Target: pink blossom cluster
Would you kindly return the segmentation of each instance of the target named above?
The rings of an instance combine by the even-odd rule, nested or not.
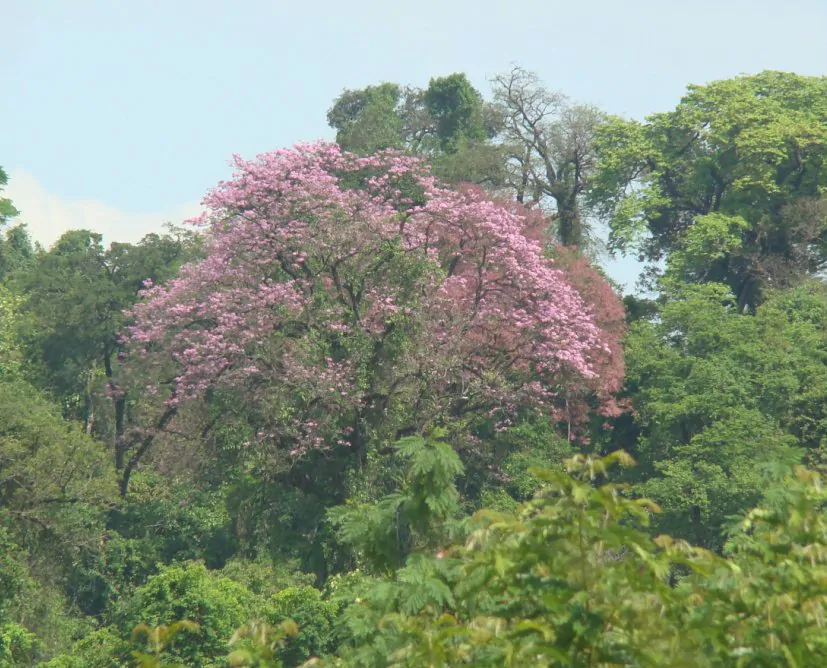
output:
[[[135,321],[127,333],[132,349],[145,358],[172,361],[176,367],[174,401],[187,401],[218,385],[240,388],[269,383],[283,404],[293,403],[306,448],[324,444],[323,416],[342,415],[371,408],[377,395],[415,404],[426,394],[434,407],[447,406],[455,395],[485,397],[491,410],[552,397],[562,373],[594,380],[609,349],[593,312],[562,270],[545,257],[530,215],[516,207],[493,202],[476,190],[453,191],[440,186],[421,160],[390,151],[364,158],[343,152],[333,143],[316,143],[259,155],[254,161],[236,157],[234,178],[215,187],[204,200],[208,213],[197,221],[207,232],[206,258],[185,266],[178,277],[164,285],[148,285],[131,314]]]

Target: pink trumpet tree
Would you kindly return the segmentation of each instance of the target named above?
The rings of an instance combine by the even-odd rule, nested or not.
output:
[[[207,228],[206,258],[185,266],[177,278],[164,285],[148,286],[131,314],[135,321],[127,333],[134,355],[176,370],[168,406],[192,401],[217,388],[241,393],[267,407],[270,419],[258,436],[275,441],[293,455],[338,444],[363,446],[372,437],[395,434],[474,415],[505,424],[522,408],[557,411],[561,378],[577,377],[593,391],[616,390],[618,357],[614,338],[600,328],[596,315],[562,270],[544,256],[536,218],[520,207],[492,202],[479,190],[452,191],[440,186],[422,161],[393,151],[362,158],[342,151],[335,144],[319,143],[263,154],[251,161],[236,157],[234,178],[217,186],[204,200],[207,211],[199,222]]]

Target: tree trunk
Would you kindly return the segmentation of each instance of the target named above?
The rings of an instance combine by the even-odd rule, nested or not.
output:
[[[125,463],[124,425],[125,421],[125,395],[122,390],[114,381],[114,377],[111,359],[112,351],[106,351],[104,358],[104,366],[108,384],[114,407],[115,419],[115,440],[114,445],[116,470],[123,470]]]
[[[738,293],[738,303],[737,305],[738,313],[743,313],[750,303],[754,286],[756,282],[753,276],[748,276],[742,284]]]
[[[576,203],[573,204],[557,200],[557,215],[556,219],[557,229],[557,236],[560,243],[565,246],[581,248],[583,244],[583,232],[579,209]]]
[[[115,418],[115,457],[116,469],[120,471],[124,468],[125,447],[124,438],[125,406],[125,396],[122,394],[114,398]],[[119,388],[116,391],[121,392]]]
[[[143,437],[137,445],[132,455],[122,468],[123,470],[120,483],[120,493],[122,499],[127,496],[130,479],[133,472],[151,446],[157,434],[162,432],[177,413],[177,406],[168,406],[157,422],[154,429]],[[119,452],[122,464],[124,460],[124,454],[125,448],[121,448]]]

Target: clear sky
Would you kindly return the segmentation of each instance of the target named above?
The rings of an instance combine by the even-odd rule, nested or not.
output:
[[[324,113],[342,89],[360,87],[386,80],[425,86],[429,78],[462,70],[485,93],[488,77],[516,63],[537,72],[548,86],[612,112],[637,117],[674,107],[686,85],[774,68],[812,75],[827,74],[827,0],[315,0],[0,0],[0,163],[12,177],[8,190],[36,238],[49,243],[68,227],[90,227],[104,232],[109,240],[133,240],[167,220],[179,221],[194,211],[205,190],[229,175],[228,160],[234,152],[247,156],[301,141],[332,137]],[[629,262],[614,265],[613,273],[627,281],[631,278]]]

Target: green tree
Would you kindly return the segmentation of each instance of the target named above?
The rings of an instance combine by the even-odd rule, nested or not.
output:
[[[327,515],[336,528],[339,540],[350,547],[354,552],[359,565],[378,572],[388,572],[401,566],[412,551],[435,546],[446,537],[445,524],[458,515],[459,508],[456,478],[463,473],[464,468],[452,446],[440,439],[446,434],[438,429],[426,439],[418,436],[403,438],[395,446],[398,455],[406,464],[407,471],[398,488],[375,503],[353,503],[331,509]]]
[[[39,668],[122,668],[130,655],[128,642],[122,639],[117,631],[111,627],[104,627],[90,632],[71,644],[68,651],[57,656],[48,661],[38,664]]]
[[[19,525],[39,527],[50,533],[58,532],[68,539],[82,539],[89,518],[85,509],[94,511],[103,507],[113,499],[113,471],[103,446],[83,433],[77,425],[65,421],[54,408],[32,387],[21,381],[0,383],[0,517]]]
[[[288,587],[272,596],[263,609],[263,617],[274,629],[290,623],[297,625],[297,633],[285,640],[283,647],[276,650],[275,656],[287,666],[298,666],[312,657],[320,657],[334,650],[336,638],[334,626],[339,610],[335,603],[323,600],[320,591],[310,586]]]
[[[113,441],[116,467],[123,469],[128,445],[125,439],[128,399],[117,378],[118,357],[122,350],[119,337],[124,320],[123,311],[136,302],[145,280],[162,281],[173,277],[180,266],[196,254],[198,239],[193,234],[172,229],[168,235],[149,234],[137,244],[112,243],[108,249],[104,248],[101,235],[84,230],[66,232],[50,250],[39,254],[35,266],[19,280],[19,289],[26,299],[21,306],[22,319],[21,336],[28,351],[32,376],[40,386],[51,390],[64,404],[67,417],[83,420],[87,433],[96,433]]]
[[[30,265],[33,261],[35,250],[24,224],[20,224],[10,227],[6,227],[12,219],[19,215],[19,212],[8,198],[0,197],[0,281],[7,280],[11,274]],[[9,181],[4,170],[0,167],[0,195]]]
[[[172,625],[183,620],[189,620],[198,624],[199,630],[179,635],[171,646],[164,645],[164,650],[171,660],[183,662],[187,666],[203,668],[226,665],[223,659],[228,652],[228,644],[235,630],[245,623],[252,614],[251,608],[256,598],[244,586],[207,569],[202,563],[190,563],[167,566],[134,591],[130,597],[119,604],[115,616],[122,633],[127,636],[138,624],[145,624],[149,628],[159,628],[163,625]]]
[[[0,563],[0,622],[15,624],[37,637],[37,657],[42,658],[63,650],[74,634],[88,632],[88,623],[74,606],[72,580],[77,566],[89,551],[97,550],[103,533],[106,511],[115,499],[114,470],[104,447],[82,432],[79,426],[63,419],[58,409],[47,401],[36,389],[21,380],[2,380],[0,386],[0,543],[4,556]]]
[[[6,280],[16,273],[30,268],[35,260],[35,248],[24,224],[20,224],[7,228],[0,236],[0,281]]]
[[[723,284],[685,285],[661,306],[656,318],[635,322],[627,339],[627,387],[636,407],[637,455],[641,462],[640,489],[665,509],[657,528],[708,547],[721,548],[728,516],[741,514],[759,502],[769,486],[805,454],[812,463],[823,461],[827,435],[824,406],[827,383],[827,294],[822,283],[811,283],[770,296],[753,317],[738,312],[736,299]]]
[[[18,624],[10,623],[4,624],[0,623],[0,668],[25,668],[34,665],[40,646],[37,636]]]
[[[483,100],[481,94],[473,87],[464,74],[457,73],[444,77],[431,79],[423,97],[423,101],[435,124],[435,133],[444,152],[449,153],[456,152],[463,140],[471,142],[486,140],[487,134],[483,122]]]
[[[430,666],[435,665],[515,666],[696,665],[697,630],[678,626],[690,600],[686,592],[669,586],[669,573],[677,563],[690,569],[711,567],[716,560],[705,552],[664,538],[653,541],[644,529],[657,506],[645,500],[629,498],[622,487],[600,480],[610,464],[630,464],[628,456],[617,453],[604,460],[578,456],[569,461],[566,472],[537,472],[544,484],[538,495],[511,514],[482,510],[471,520],[466,540],[431,557],[417,556],[393,580],[374,587],[347,610],[344,617],[365,616],[365,609],[391,611],[375,622],[363,648],[342,647],[346,665]]]
[[[734,536],[727,547],[727,555],[736,568],[718,570],[713,576],[693,583],[701,595],[699,606],[690,612],[686,622],[693,624],[700,618],[716,620],[714,624],[707,624],[705,648],[713,665],[774,666],[818,666],[827,661],[827,640],[822,629],[827,597],[827,519],[824,510],[827,499],[823,476],[815,471],[797,468],[765,503],[748,513],[739,523]]]
[[[19,212],[13,205],[10,199],[2,197],[0,197],[0,229],[12,218],[16,216]],[[0,166],[0,194],[1,194],[8,182],[8,177],[5,171]]]
[[[24,357],[18,329],[20,307],[23,300],[0,282],[0,381],[21,377],[21,365]]]
[[[202,489],[182,476],[165,476],[153,471],[147,471],[135,476],[129,496],[110,510],[107,516],[106,531],[97,549],[87,550],[77,562],[69,583],[77,606],[86,614],[105,618],[115,608],[118,601],[129,596],[163,565],[188,560],[202,560],[210,568],[221,568],[238,549],[226,503],[226,490],[221,487]]]
[[[827,148],[827,77],[810,77],[778,72],[767,72],[691,87],[673,111],[655,114],[641,122],[616,119],[599,129],[598,150],[599,164],[589,199],[609,218],[613,248],[638,253],[653,264],[665,259],[676,278],[685,281],[715,281],[727,284],[736,296],[739,310],[758,304],[766,287],[786,285],[819,272],[827,259],[827,219],[822,195],[827,184],[827,171],[823,166]]]
[[[377,150],[393,148],[400,149],[405,146],[405,125],[402,106],[403,96],[408,95],[398,85],[386,82],[375,86],[369,86],[360,90],[345,90],[337,99],[327,114],[327,119],[330,126],[337,130],[336,142],[346,150],[369,155]]]
[[[659,507],[647,500],[630,498],[626,487],[602,479],[611,464],[630,464],[628,457],[619,452],[600,460],[577,455],[567,463],[567,472],[535,471],[543,485],[536,497],[509,514],[482,510],[470,521],[468,538],[430,559],[430,568],[424,568],[420,555],[391,580],[373,581],[348,607],[342,618],[361,633],[356,644],[345,643],[340,649],[340,665],[421,668],[432,666],[648,666],[723,667],[817,666],[827,658],[823,621],[827,605],[827,521],[824,510],[827,494],[822,475],[799,467],[787,475],[771,499],[743,516],[723,558],[664,535],[652,540],[646,528]]]
[[[486,102],[464,74],[456,73],[446,77],[432,78],[427,89],[404,87],[388,82],[358,90],[345,90],[335,101],[327,115],[329,125],[337,130],[336,142],[346,150],[367,155],[383,149],[399,149],[426,156],[432,162],[436,175],[450,183],[468,182],[499,187],[504,181],[505,159],[500,147],[489,141],[497,135],[502,122],[499,111]]]

